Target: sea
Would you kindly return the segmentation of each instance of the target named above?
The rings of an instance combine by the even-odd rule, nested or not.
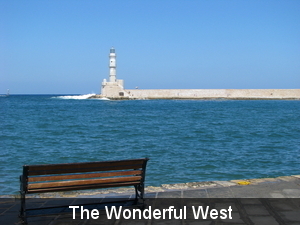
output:
[[[278,177],[300,174],[300,100],[162,100],[133,100],[113,101],[106,99],[87,99],[92,95],[12,95],[0,97],[0,195],[13,195],[19,192],[19,177],[22,172],[22,165],[65,163],[130,159],[149,157],[146,175],[146,186],[158,186],[165,184],[223,180]]]

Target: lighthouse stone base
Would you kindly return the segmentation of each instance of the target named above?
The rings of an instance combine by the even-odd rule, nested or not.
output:
[[[122,80],[117,79],[116,82],[108,82],[104,79],[103,83],[102,81],[102,86],[101,95],[102,97],[106,97],[112,99],[116,99],[129,98],[129,94],[124,89],[124,81]]]

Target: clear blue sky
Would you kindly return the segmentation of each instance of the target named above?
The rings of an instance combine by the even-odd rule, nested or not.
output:
[[[237,0],[219,1],[197,0],[118,0],[103,1],[99,0],[80,1],[76,0],[25,0],[0,0],[0,93],[5,93],[8,88],[12,94],[78,94],[99,93],[102,80],[109,77],[108,60],[109,49],[114,45],[117,55],[117,78],[125,80],[125,88],[130,89],[137,86],[141,89],[158,88],[182,88],[186,89],[203,88],[207,89],[222,88],[300,88],[300,1],[295,0],[243,1]]]

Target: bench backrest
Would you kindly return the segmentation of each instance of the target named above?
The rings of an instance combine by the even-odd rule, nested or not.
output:
[[[114,161],[91,162],[81,163],[52,164],[38,165],[23,165],[23,174],[21,177],[21,192],[28,193],[36,193],[51,192],[103,188],[137,185],[144,183],[146,166],[148,158],[141,159],[124,160]]]

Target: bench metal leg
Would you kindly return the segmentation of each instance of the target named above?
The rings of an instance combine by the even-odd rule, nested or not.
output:
[[[135,185],[135,199],[136,203],[137,203],[139,199],[143,201],[141,202],[144,202],[144,185],[142,184],[138,184],[140,185]]]
[[[20,217],[22,224],[27,224],[26,211],[26,202],[25,193],[21,193],[21,205],[19,217]]]
[[[22,174],[20,177],[20,198],[21,204],[19,217],[20,217],[22,224],[27,224],[26,211],[26,201],[25,194],[26,180]]]

